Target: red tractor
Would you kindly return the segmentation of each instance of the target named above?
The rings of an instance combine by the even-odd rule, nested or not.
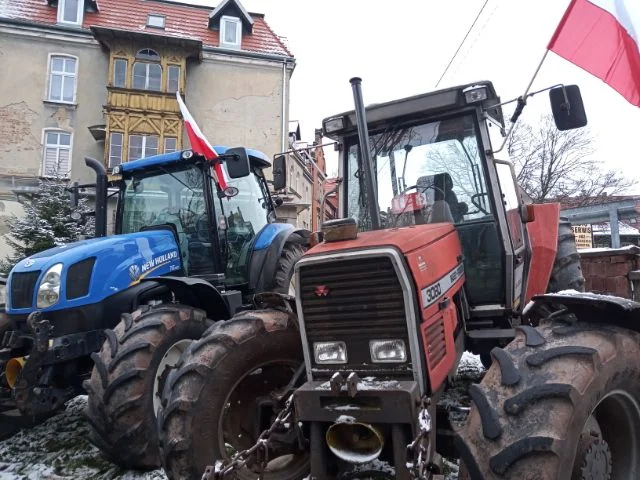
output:
[[[296,298],[265,294],[255,298],[259,308],[213,327],[189,347],[167,379],[158,420],[164,469],[171,479],[225,478],[290,480],[368,478],[436,479],[442,476],[442,457],[461,458],[461,479],[640,479],[640,303],[586,293],[570,225],[559,218],[559,204],[532,205],[517,185],[514,170],[503,151],[506,134],[500,100],[490,82],[479,82],[363,108],[359,79],[352,79],[356,109],[323,120],[324,135],[338,141],[341,187],[338,198],[343,219],[325,222],[315,244],[295,265]],[[481,383],[469,386],[470,410],[442,400],[465,350],[481,355],[489,368]],[[559,129],[578,128],[587,124],[580,93],[574,85],[550,89],[551,106]],[[275,161],[274,181],[280,185],[286,173],[283,157]],[[527,97],[518,100],[520,113]]]

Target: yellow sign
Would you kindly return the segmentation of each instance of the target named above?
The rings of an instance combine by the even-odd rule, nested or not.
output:
[[[592,234],[592,230],[591,225],[572,225],[572,229],[575,236],[576,246],[578,249],[593,248]]]

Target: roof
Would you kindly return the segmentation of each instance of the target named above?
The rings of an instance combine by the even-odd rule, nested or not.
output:
[[[121,172],[130,172],[146,168],[157,165],[165,165],[184,161],[182,157],[182,153],[189,150],[183,150],[170,153],[156,155],[139,159],[134,161],[121,163]],[[268,157],[263,153],[257,150],[247,148],[247,153],[250,159],[257,163],[259,167],[265,167],[264,162],[266,162],[269,167],[271,164]],[[230,147],[216,145],[212,147],[218,155],[223,155]]]
[[[219,47],[219,31],[208,28],[210,12],[214,11],[211,7],[197,6],[159,0],[99,0],[99,12],[84,12],[83,27],[88,33],[91,26],[144,33],[156,34],[199,41],[206,47]],[[0,19],[10,19],[18,22],[33,23],[52,26],[57,26],[57,8],[49,5],[47,0],[13,0],[0,3]],[[242,50],[247,51],[289,57],[293,56],[278,35],[269,27],[262,14],[248,13],[253,21],[252,34],[242,34]],[[148,14],[165,15],[165,29],[146,27]]]
[[[586,197],[582,196],[566,197],[551,199],[548,201],[561,203],[561,210],[565,210],[584,206],[603,205],[628,200],[636,200],[640,201],[640,195],[609,195],[605,194],[595,197]]]
[[[250,31],[252,29],[254,22],[250,14],[249,14],[238,0],[222,0],[222,2],[210,12],[209,17],[209,25],[219,20],[223,13],[229,8],[240,13],[240,17],[244,24],[248,26]]]

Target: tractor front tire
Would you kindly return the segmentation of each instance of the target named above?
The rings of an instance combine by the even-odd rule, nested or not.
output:
[[[273,285],[273,290],[276,292],[295,296],[295,286],[293,274],[296,262],[302,257],[306,250],[302,245],[292,242],[287,242],[284,246],[278,262]]]
[[[206,318],[205,312],[188,306],[162,304],[155,306],[144,306],[132,313],[124,313],[120,322],[113,330],[105,330],[107,339],[100,352],[92,354],[94,366],[90,380],[85,381],[84,385],[89,397],[85,414],[90,425],[90,441],[102,451],[110,461],[124,468],[147,469],[157,468],[160,464],[156,423],[156,412],[160,405],[160,393],[169,371],[177,362],[180,354],[192,341],[200,338],[212,322]]]
[[[286,313],[274,310],[258,310],[240,313],[230,320],[214,325],[201,339],[190,346],[168,378],[163,392],[162,407],[158,417],[162,466],[170,480],[199,480],[207,467],[216,461],[228,459],[233,452],[246,449],[253,445],[261,431],[269,427],[278,408],[268,403],[267,415],[259,415],[265,409],[265,402],[271,402],[272,394],[290,384],[303,363],[301,343],[294,319]],[[277,462],[289,456],[289,460],[272,471],[267,470],[262,478],[266,480],[299,480],[308,474],[308,457],[285,442],[284,452],[277,455],[270,452],[269,458]],[[236,470],[233,478],[244,480],[259,478],[248,466]]]
[[[582,323],[568,317],[571,321],[544,322],[537,328],[530,326],[518,327],[517,337],[504,349],[496,347],[492,352],[494,362],[479,385],[471,385],[470,390],[473,406],[469,416],[457,439],[464,475],[460,477],[475,480],[532,480],[637,479],[640,472],[640,358],[638,354],[640,334],[610,325]]]
[[[580,256],[577,250],[574,233],[572,231],[570,222],[565,218],[561,216],[558,231],[558,237],[556,257],[551,274],[548,286],[548,293],[555,293],[564,290],[575,290],[583,293],[585,289],[585,280],[581,269]]]

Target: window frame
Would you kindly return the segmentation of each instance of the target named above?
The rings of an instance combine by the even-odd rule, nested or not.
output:
[[[117,165],[112,165],[111,160],[113,156],[112,153],[112,144],[113,146],[112,138],[113,134],[121,136],[120,151],[120,157],[118,165],[121,165],[123,160],[123,156],[125,133],[120,131],[114,131],[110,132],[109,139],[109,146],[107,164],[107,168],[112,169]]]
[[[242,39],[242,23],[240,18],[236,17],[223,15],[220,19],[220,45],[233,48],[240,48]],[[234,23],[236,26],[236,41],[232,43],[225,41],[226,33],[227,23]]]
[[[73,132],[68,131],[58,128],[44,128],[42,131],[42,138],[41,143],[42,145],[40,167],[40,177],[45,178],[70,178],[72,167],[73,139]],[[50,145],[53,146],[54,144],[47,144],[47,136],[49,133],[53,133],[69,135],[69,143],[68,147],[59,143],[55,144],[55,147],[57,147],[57,158],[59,161],[59,154],[61,147],[68,150],[69,153],[68,170],[65,174],[56,176],[47,174],[46,169],[46,152]]]
[[[166,23],[166,16],[161,14],[149,13],[147,17],[147,21],[146,26],[148,27],[160,29],[165,29]],[[155,25],[151,23],[151,21],[152,17],[157,19],[161,19],[162,21],[162,25]]]
[[[163,92],[163,87],[162,83],[163,77],[162,65],[158,62],[148,61],[138,61],[140,60],[134,62],[132,70],[131,81],[131,87],[132,89],[148,91],[155,92]],[[149,88],[149,84],[150,76],[149,74],[151,65],[157,65],[160,69],[160,82],[159,87],[157,90]],[[135,86],[135,67],[139,64],[145,65],[145,86],[142,88]]]
[[[166,71],[166,79],[165,92],[174,94],[180,91],[180,86],[181,66],[176,64],[168,64]],[[177,85],[175,90],[171,91],[170,88],[170,83],[171,73],[170,73],[172,69],[177,69]]]
[[[171,153],[175,152],[179,150],[178,139],[177,137],[171,136],[167,136],[163,138],[163,153]],[[175,149],[168,152],[167,151],[167,140],[175,140]]]
[[[77,56],[64,53],[49,53],[48,56],[46,89],[45,94],[45,100],[46,102],[70,105],[77,105],[78,74],[79,68],[79,59]],[[55,74],[60,75],[64,78],[66,76],[74,78],[73,93],[73,97],[71,101],[67,101],[63,99],[64,87],[64,81],[61,85],[61,100],[56,100],[51,98],[52,78],[54,74],[53,69],[53,58],[73,59],[75,63],[75,68],[73,74],[62,71]]]
[[[82,26],[83,22],[84,12],[84,0],[78,0],[78,5],[76,15],[76,21],[72,22],[64,20],[64,16],[65,4],[67,0],[58,0],[57,22],[66,25],[71,25]]]
[[[127,162],[133,161],[130,150],[131,150],[131,137],[142,137],[142,156],[134,160],[136,160],[147,157],[146,151],[147,147],[147,137],[157,137],[157,142],[156,153],[152,155],[156,155],[159,153],[160,141],[160,135],[153,134],[139,133],[132,133],[127,135]]]
[[[118,88],[127,88],[128,66],[129,63],[127,58],[121,57],[113,57],[113,69],[111,81],[111,86]],[[124,76],[124,80],[123,85],[116,85],[116,64],[119,62],[124,62],[125,66]]]

